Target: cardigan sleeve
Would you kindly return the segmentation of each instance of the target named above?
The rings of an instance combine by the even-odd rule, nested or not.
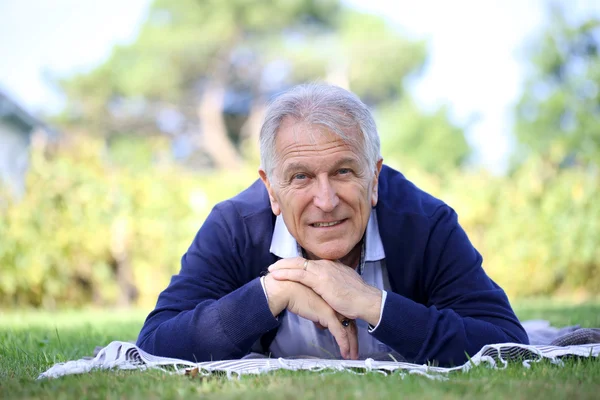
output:
[[[441,365],[460,365],[487,344],[512,342],[528,344],[528,337],[514,313],[503,290],[488,277],[482,267],[482,257],[471,244],[466,234],[458,223],[456,213],[449,207],[445,205],[438,207],[430,219],[430,235],[426,246],[420,275],[428,300],[425,305],[393,292],[388,292],[379,326],[372,333],[377,339],[391,347],[409,360],[418,363],[437,361]],[[394,268],[403,266],[387,266]]]
[[[137,340],[137,345],[151,354],[200,362],[205,361],[240,358],[247,354],[252,346],[262,335],[278,326],[278,322],[271,313],[258,276],[246,282],[248,269],[242,256],[244,250],[247,246],[242,223],[232,207],[222,211],[228,205],[222,204],[216,206],[203,224],[182,260],[180,273],[173,276],[169,285],[160,295],[155,308],[147,318]]]

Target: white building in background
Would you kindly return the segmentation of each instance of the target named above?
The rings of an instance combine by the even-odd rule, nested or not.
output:
[[[36,134],[40,134],[48,136],[55,136],[54,132],[50,129],[42,122],[26,111],[4,93],[0,92],[0,185],[4,185],[17,197],[22,196],[25,190],[25,178],[29,161],[29,152],[32,136]]]

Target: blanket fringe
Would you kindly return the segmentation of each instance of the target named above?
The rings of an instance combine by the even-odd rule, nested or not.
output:
[[[535,346],[510,343],[486,345],[463,365],[451,368],[437,367],[401,362],[376,361],[372,359],[359,360],[295,359],[280,358],[276,359],[262,358],[193,363],[188,361],[150,355],[131,343],[115,341],[99,351],[95,358],[58,363],[39,375],[38,379],[55,378],[66,375],[87,373],[97,369],[102,370],[112,369],[129,370],[138,370],[157,369],[169,374],[190,375],[192,371],[205,377],[216,372],[225,373],[228,378],[238,377],[249,374],[260,374],[278,370],[304,370],[318,372],[329,370],[334,371],[343,371],[359,374],[377,372],[385,375],[396,374],[403,378],[408,374],[412,375],[417,374],[433,380],[446,380],[448,373],[455,371],[467,372],[472,368],[482,365],[494,369],[505,369],[510,362],[521,362],[525,368],[530,368],[531,364],[547,360],[554,364],[563,365],[562,357],[600,357],[600,343],[560,347],[556,346]]]

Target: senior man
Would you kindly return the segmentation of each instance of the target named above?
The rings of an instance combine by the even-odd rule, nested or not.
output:
[[[151,354],[199,361],[240,358],[259,352],[274,357],[366,358],[388,353],[415,363],[437,362],[443,365],[460,364],[487,344],[509,342],[526,343],[529,339],[512,310],[504,291],[485,274],[480,256],[457,221],[457,215],[448,205],[419,189],[398,172],[382,164],[378,134],[370,111],[355,95],[339,87],[319,84],[300,85],[279,96],[269,107],[260,134],[261,178],[240,194],[215,206],[183,257],[180,270],[159,297],[155,310],[150,313],[138,338],[138,345]]]

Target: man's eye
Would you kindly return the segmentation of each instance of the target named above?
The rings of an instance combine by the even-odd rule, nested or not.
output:
[[[351,173],[351,169],[347,168],[342,168],[338,170],[338,174],[341,175],[345,175]]]
[[[307,178],[307,175],[302,173],[298,173],[298,174],[293,175],[293,180],[303,180]]]

